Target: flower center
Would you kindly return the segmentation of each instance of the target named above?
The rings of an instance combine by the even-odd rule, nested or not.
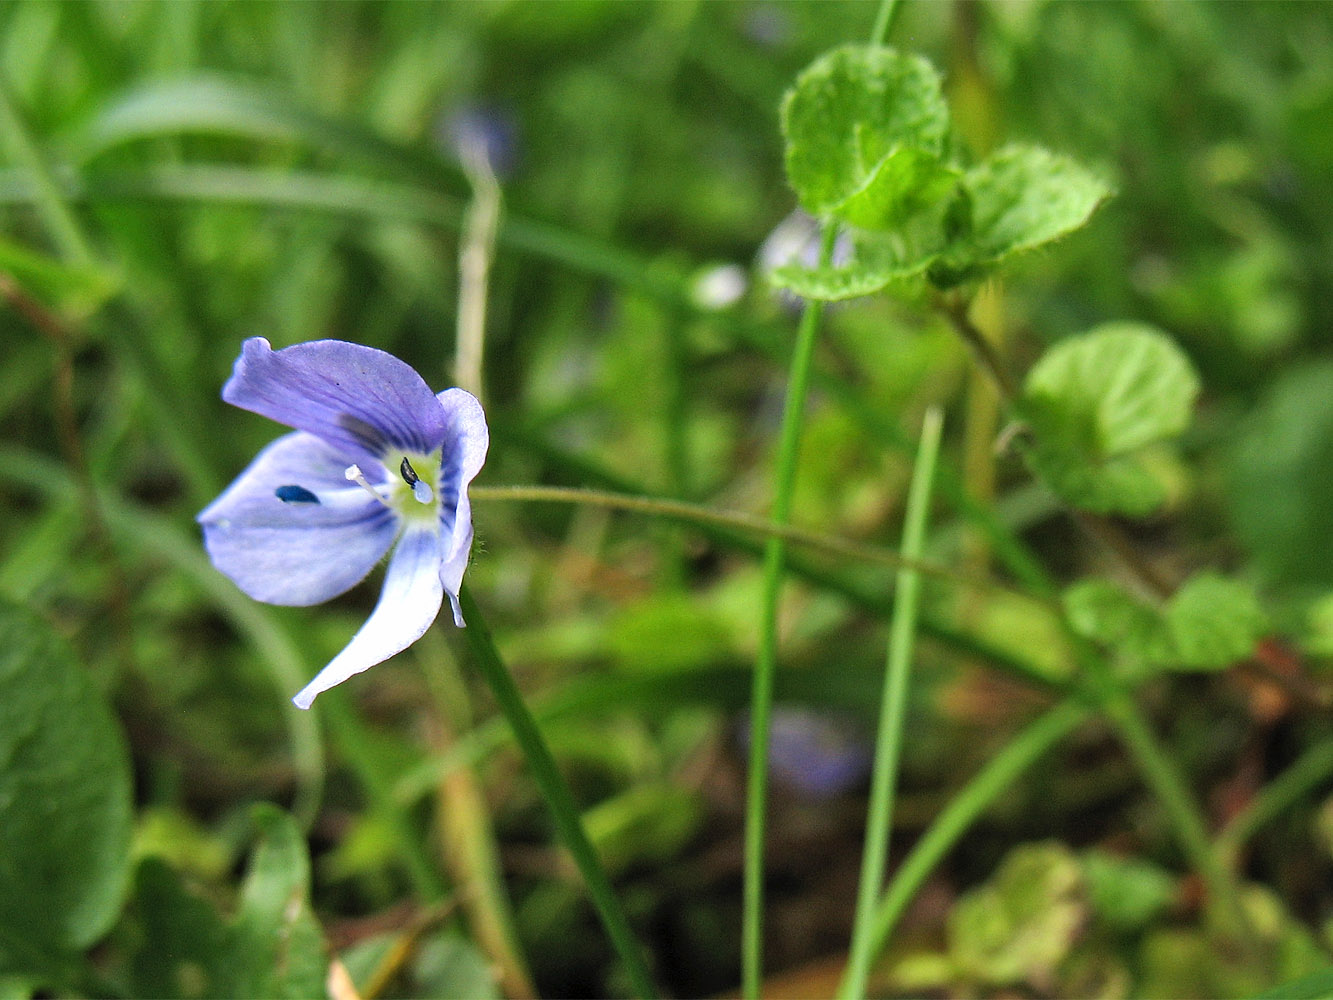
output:
[[[434,499],[434,493],[430,485],[420,478],[407,457],[403,457],[400,468],[400,473],[405,483],[411,488],[414,499],[423,504],[428,504]]]
[[[399,475],[382,486],[388,504],[403,518],[432,521],[438,516],[437,485],[441,459],[440,452],[429,454],[412,453],[402,454],[397,469]],[[385,467],[394,468],[387,459]]]
[[[432,521],[438,514],[436,489],[432,484],[438,479],[441,457],[440,451],[430,454],[403,454],[398,465],[398,475],[378,484],[371,484],[358,464],[349,465],[344,472],[346,480],[362,489],[377,502],[403,518]],[[274,495],[285,504],[347,504],[351,499],[347,490],[316,493],[298,484],[278,486]],[[386,460],[386,468],[392,468],[392,460]]]

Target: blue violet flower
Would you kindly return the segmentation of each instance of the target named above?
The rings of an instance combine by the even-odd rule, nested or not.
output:
[[[292,701],[306,710],[318,694],[404,650],[424,634],[448,595],[457,627],[465,626],[457,596],[474,538],[467,487],[483,465],[490,440],[480,402],[458,387],[434,394],[414,368],[384,351],[336,340],[313,341],[274,351],[264,337],[248,339],[221,396],[228,402],[297,429],[267,446],[237,480],[198,516],[206,548],[215,566],[254,599],[277,605],[306,606],[328,601],[359,583],[391,548],[382,594],[373,613],[347,646]]]

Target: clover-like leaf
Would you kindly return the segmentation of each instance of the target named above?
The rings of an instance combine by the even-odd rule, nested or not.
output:
[[[1097,579],[1081,581],[1068,588],[1062,596],[1067,622],[1074,631],[1115,651],[1119,656],[1142,667],[1187,671],[1223,669],[1250,656],[1268,628],[1268,621],[1252,589],[1244,583],[1205,571],[1188,579],[1161,609],[1132,595],[1111,581]]]
[[[1068,623],[1075,632],[1102,645],[1113,648],[1130,659],[1156,665],[1172,656],[1171,642],[1158,611],[1108,579],[1090,579],[1077,582],[1066,589],[1062,597]]]
[[[781,108],[787,175],[804,208],[815,215],[832,216],[866,229],[889,229],[925,206],[943,199],[956,181],[956,172],[943,160],[950,121],[938,74],[925,58],[880,46],[844,46],[822,56],[801,73]]]
[[[1049,842],[1021,845],[1009,853],[992,879],[964,894],[954,906],[948,921],[949,951],[956,968],[971,980],[999,986],[1028,983],[1043,987],[1052,986],[1060,963],[1067,957],[1088,914],[1087,886],[1077,859],[1063,844]]]
[[[1130,323],[1112,323],[1055,345],[1037,362],[1026,379],[1019,407],[1033,429],[1036,441],[1028,456],[1034,468],[1063,499],[1076,506],[1105,513],[1144,514],[1160,504],[1166,492],[1136,454],[1147,446],[1179,434],[1187,427],[1200,382],[1187,356],[1169,337],[1152,327]]]
[[[1038,247],[1082,227],[1111,192],[1103,181],[1074,161],[1039,147],[1010,145],[966,172],[960,183],[970,210],[967,231],[963,236],[961,253],[975,262],[997,261],[1013,253]]]
[[[1252,589],[1243,583],[1211,573],[1200,573],[1188,580],[1173,597],[1166,610],[1166,621],[1176,653],[1176,665],[1188,669],[1222,669],[1250,656],[1268,628],[1268,621]]]

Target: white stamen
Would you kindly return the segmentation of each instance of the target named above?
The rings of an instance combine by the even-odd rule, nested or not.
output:
[[[359,485],[377,501],[387,507],[392,508],[383,495],[368,482],[358,465],[352,464],[346,468],[344,475],[346,479]]]
[[[433,490],[424,480],[418,479],[412,485],[412,491],[415,499],[422,504],[428,504],[432,502],[433,498]]]

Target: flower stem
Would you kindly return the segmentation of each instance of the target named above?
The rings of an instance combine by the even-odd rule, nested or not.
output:
[[[777,533],[768,538],[765,550],[759,649],[754,674],[751,701],[751,734],[747,788],[742,915],[742,995],[747,998],[758,998],[762,971],[762,921],[764,854],[769,745],[777,644],[777,618],[787,539]],[[807,301],[798,329],[790,370],[781,431],[771,521],[783,527],[789,519],[801,433],[816,334],[823,311],[822,301]],[[831,258],[837,228],[831,224],[824,229],[819,264],[826,267]]]
[[[898,571],[895,606],[887,652],[887,660],[855,918],[848,964],[838,995],[842,1000],[863,997],[871,963],[874,957],[873,922],[875,908],[884,880],[892,822],[894,795],[902,739],[921,577],[916,570],[906,565]],[[909,560],[919,557],[924,547],[934,469],[939,450],[942,416],[934,407],[926,415],[906,508],[902,552]]]
[[[780,525],[754,515],[714,509],[704,505],[663,498],[580,488],[537,485],[529,486],[473,485],[468,492],[473,500],[584,504],[647,514],[689,524],[713,525],[768,537],[782,537],[789,543],[817,550],[829,555],[897,568],[909,567],[921,574],[951,581],[959,585],[993,591],[997,589],[1055,610],[1052,602],[1011,586],[993,577],[971,574],[922,559],[913,559],[891,549],[863,545],[835,536],[791,525]]]
[[[618,899],[585,831],[577,806],[548,746],[511,675],[503,663],[479,608],[465,585],[458,596],[468,625],[462,632],[473,652],[476,664],[486,680],[510,726],[553,816],[558,836],[569,851],[586,884],[589,894],[637,995],[642,998],[655,998],[656,993],[641,951]]]

